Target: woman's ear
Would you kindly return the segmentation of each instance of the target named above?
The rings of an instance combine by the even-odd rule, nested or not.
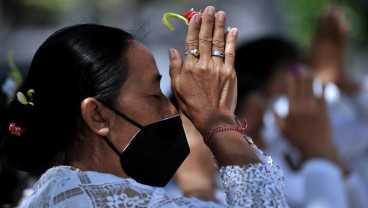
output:
[[[106,136],[109,132],[109,125],[108,120],[109,112],[107,108],[102,104],[94,98],[89,97],[85,99],[84,99],[81,104],[81,113],[84,120],[87,126],[95,133],[102,136]]]

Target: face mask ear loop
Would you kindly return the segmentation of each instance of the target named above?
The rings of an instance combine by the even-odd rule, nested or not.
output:
[[[120,155],[121,154],[118,149],[114,146],[108,138],[104,136],[103,138],[105,142],[109,145],[116,154]]]
[[[143,128],[143,126],[136,122],[131,119],[125,115],[114,109],[107,106],[107,107],[115,113],[129,122],[137,127],[141,129]]]
[[[115,113],[129,122],[137,127],[141,129],[143,128],[143,126],[136,122],[131,119],[118,111],[108,105],[107,105],[103,102],[101,100],[97,100],[100,102],[105,106]],[[115,153],[119,155],[121,154],[118,149],[114,146],[108,138],[104,136],[103,138],[106,143],[110,146]]]
[[[103,102],[101,100],[97,100],[100,102],[105,106],[115,113],[129,122],[137,127],[141,129],[143,128],[143,126],[131,119],[127,116],[125,115],[113,108],[108,105],[107,105]]]

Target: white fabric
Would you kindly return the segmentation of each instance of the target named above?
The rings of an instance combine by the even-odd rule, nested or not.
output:
[[[262,135],[267,148],[263,150],[274,159],[283,171],[285,179],[285,195],[290,207],[317,207],[333,207],[346,206],[352,208],[368,207],[368,103],[368,87],[363,89],[358,93],[350,97],[343,93],[338,93],[339,97],[328,102],[330,121],[331,119],[334,139],[336,145],[346,164],[351,169],[351,173],[347,178],[337,177],[342,174],[338,168],[331,165],[323,165],[318,163],[321,161],[311,161],[304,167],[302,167],[303,171],[297,171],[292,169],[285,158],[286,155],[290,156],[293,162],[297,163],[300,156],[296,148],[292,147],[283,137],[276,124],[273,115],[271,111],[267,111],[264,115],[264,127]],[[338,201],[347,201],[337,206],[330,206]],[[319,198],[315,198],[317,195],[312,193],[319,193]],[[326,177],[326,181],[321,179]],[[337,188],[328,188],[329,186]],[[314,167],[315,164],[319,168]]]
[[[366,186],[362,185],[362,181],[364,181],[361,176],[361,174],[358,174],[357,171],[352,173],[345,179],[345,185],[348,196],[350,200],[349,203],[351,208],[366,207],[368,207],[368,192],[366,188]]]
[[[260,207],[288,207],[283,191],[283,178],[282,173],[278,167],[273,165],[270,157],[260,155],[262,161],[268,159],[266,163],[251,164],[245,167],[235,166],[228,166],[220,168],[221,177],[223,181],[226,197],[227,205],[216,204],[212,202],[201,201],[195,198],[189,198],[173,196],[162,188],[152,187],[137,183],[134,179],[125,179],[113,175],[91,171],[83,171],[67,166],[57,166],[50,169],[42,175],[40,179],[33,187],[33,193],[21,202],[20,207],[28,207],[32,208],[45,207],[139,207],[155,207],[159,208],[166,207]]]
[[[263,150],[273,158],[274,162],[278,164],[284,174],[285,186],[284,192],[289,205],[292,208],[304,208],[317,207],[321,208],[338,207],[344,207],[355,208],[368,207],[368,193],[360,172],[355,170],[346,178],[341,177],[341,170],[333,164],[326,161],[322,163],[320,159],[312,159],[310,160],[302,166],[302,170],[293,170],[285,158],[286,154],[294,153],[291,146],[284,141],[280,136],[280,140],[272,140],[275,142],[270,148]],[[331,205],[336,203],[340,206]]]
[[[333,134],[337,148],[341,154],[343,159],[348,167],[352,170],[359,173],[362,185],[364,185],[366,190],[368,190],[368,79],[364,79],[364,82],[361,83],[361,90],[354,94],[349,94],[341,93],[340,99],[330,105],[330,116],[333,123]],[[368,207],[368,203],[367,201],[366,207]]]
[[[342,171],[333,163],[328,160],[316,158],[305,162],[301,171],[305,176],[306,207],[309,208],[329,207],[330,208],[348,208],[348,201],[347,192],[344,185]]]

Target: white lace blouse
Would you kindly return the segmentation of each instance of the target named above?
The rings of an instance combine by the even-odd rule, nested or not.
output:
[[[51,168],[45,173],[41,177],[35,184],[31,195],[22,200],[20,207],[28,207],[32,208],[47,207],[133,207],[149,207],[153,208],[174,207],[288,207],[283,192],[283,179],[281,171],[277,166],[273,165],[270,157],[266,157],[259,152],[257,152],[263,163],[252,164],[244,167],[234,166],[221,167],[220,172],[225,190],[227,205],[222,205],[212,202],[202,201],[195,198],[189,198],[173,196],[161,188],[148,186],[141,184],[130,178],[122,178],[109,174],[91,171],[81,171],[75,168],[68,166],[58,166]]]

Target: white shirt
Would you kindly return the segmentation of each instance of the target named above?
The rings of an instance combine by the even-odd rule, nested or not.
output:
[[[220,172],[224,187],[227,205],[216,204],[212,202],[202,201],[195,198],[189,198],[173,196],[162,188],[154,187],[141,184],[130,178],[125,179],[109,174],[90,171],[83,171],[67,166],[57,166],[50,169],[36,182],[30,195],[22,200],[20,207],[56,207],[144,207],[158,208],[167,207],[248,207],[252,206],[257,207],[288,207],[283,192],[283,178],[282,173],[278,167],[274,165],[272,163],[263,163],[251,164],[244,167],[234,166],[221,167]]]

